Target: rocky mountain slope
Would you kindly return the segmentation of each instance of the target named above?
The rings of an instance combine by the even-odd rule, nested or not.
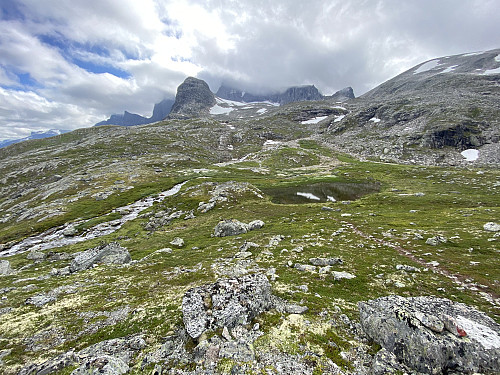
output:
[[[43,131],[32,131],[30,135],[26,137],[18,139],[9,139],[0,141],[0,148],[6,147],[13,144],[30,140],[35,139],[41,139],[49,137],[52,137],[63,133],[68,132],[68,130],[64,130],[50,129],[51,130]]]
[[[386,82],[355,100],[350,102],[349,113],[342,121],[330,123],[327,133],[334,144],[343,147],[346,151],[376,160],[433,164],[456,164],[460,159],[459,153],[467,149],[480,149],[478,162],[500,165],[500,49],[492,51],[451,56],[435,59],[419,65]]]
[[[395,83],[343,104],[332,99],[275,105],[268,103],[242,103],[215,97],[204,82],[190,77],[178,90],[174,115],[161,122],[137,127],[99,126],[13,145],[0,150],[0,372],[7,374],[304,374],[496,374],[500,364],[500,247],[500,172],[494,158],[485,158],[495,141],[487,137],[498,130],[497,118],[487,118],[497,92],[495,74],[475,75],[464,72],[454,81],[456,96],[446,103],[439,92],[421,88],[438,82],[441,76],[424,65],[413,69],[398,78],[407,88]],[[470,162],[460,154],[461,146],[420,144],[410,154],[393,152],[408,135],[392,135],[401,124],[388,115],[405,96],[423,111],[435,99],[452,124],[463,117],[458,95],[474,97],[482,123],[478,159]],[[479,55],[456,57],[452,64],[470,59],[481,60],[486,72],[496,69],[496,51]],[[421,112],[418,123],[407,106],[408,117],[399,119],[418,133],[417,125],[433,118],[434,112]],[[375,141],[391,150],[373,155]],[[480,84],[489,95],[479,100]],[[421,140],[434,129],[423,127]],[[408,90],[397,97],[390,90]],[[459,82],[472,86],[470,94]]]

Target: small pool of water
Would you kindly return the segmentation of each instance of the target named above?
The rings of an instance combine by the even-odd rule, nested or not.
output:
[[[355,200],[367,194],[378,192],[380,189],[380,183],[365,181],[367,182],[322,182],[304,185],[289,186],[260,189],[265,193],[271,196],[273,203],[284,204],[326,203],[327,202],[346,201]]]

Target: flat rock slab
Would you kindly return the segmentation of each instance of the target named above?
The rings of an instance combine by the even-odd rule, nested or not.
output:
[[[71,273],[88,269],[95,264],[103,263],[104,264],[123,264],[131,262],[131,256],[127,249],[112,241],[112,243],[87,250],[78,254],[70,264],[70,271]]]
[[[462,373],[496,373],[500,367],[500,325],[484,314],[467,305],[436,297],[416,297],[406,298],[398,296],[391,296],[358,303],[361,325],[366,334],[373,340],[395,356],[402,363],[416,371],[427,374]]]

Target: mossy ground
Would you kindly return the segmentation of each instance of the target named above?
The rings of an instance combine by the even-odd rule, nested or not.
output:
[[[11,349],[11,353],[3,358],[5,373],[13,373],[25,364],[53,357],[72,348],[79,349],[103,340],[138,333],[146,335],[149,346],[157,345],[181,323],[181,302],[184,291],[193,286],[215,281],[212,265],[221,259],[231,260],[245,240],[260,244],[251,257],[260,268],[275,268],[278,278],[272,283],[275,294],[291,302],[307,306],[310,310],[298,319],[312,323],[298,328],[287,321],[287,317],[272,311],[258,318],[265,335],[260,339],[260,346],[277,348],[293,353],[311,350],[322,353],[343,368],[349,369],[350,364],[339,354],[353,345],[345,331],[328,325],[319,315],[337,316],[344,313],[351,319],[358,319],[357,302],[391,294],[407,296],[434,295],[473,305],[500,322],[499,306],[487,301],[486,294],[496,299],[500,293],[499,237],[483,229],[483,224],[500,218],[500,173],[496,170],[457,169],[398,165],[357,161],[309,139],[301,141],[297,146],[266,151],[261,163],[269,169],[264,173],[254,170],[255,165],[247,161],[219,167],[204,163],[200,172],[198,163],[168,167],[162,178],[154,177],[131,190],[114,194],[101,202],[82,200],[65,215],[39,224],[44,228],[77,218],[95,218],[79,230],[113,217],[103,216],[115,208],[147,195],[164,191],[179,181],[190,180],[178,194],[147,210],[154,212],[168,208],[186,211],[194,209],[196,218],[188,220],[181,218],[153,232],[144,229],[148,217],[137,218],[110,235],[52,251],[73,253],[91,248],[102,242],[116,241],[129,250],[134,263],[124,266],[100,266],[63,277],[42,278],[53,269],[67,265],[68,261],[34,263],[26,258],[26,253],[6,258],[18,273],[0,278],[0,288],[17,288],[3,293],[0,308],[11,307],[12,311],[2,315],[0,323],[0,350]],[[196,212],[199,202],[209,200],[208,192],[192,196],[185,193],[188,188],[207,182],[242,181],[263,189],[274,186],[336,180],[341,179],[353,181],[371,180],[380,183],[380,191],[355,201],[285,205],[272,203],[270,197],[258,198],[252,194],[233,196],[207,213]],[[336,280],[329,274],[302,272],[289,266],[287,262],[307,264],[312,257],[341,257],[344,264],[332,267],[337,271],[347,271],[357,276],[350,280]],[[219,220],[232,218],[245,222],[257,219],[265,221],[265,227],[236,237],[212,238],[213,229]],[[76,286],[76,293],[60,293],[56,300],[40,308],[24,303],[28,297],[52,290],[63,285]],[[28,221],[19,228],[3,226],[2,238],[9,239],[31,233],[21,228],[34,225]],[[440,262],[437,268],[477,286],[477,290],[457,284],[449,277],[424,265],[432,261]],[[154,251],[168,247],[174,237],[184,238],[185,246],[170,253]],[[448,241],[438,246],[427,245],[424,240],[437,235],[447,237]],[[395,268],[398,263],[420,268],[421,272],[410,273]],[[276,333],[280,328],[289,330],[294,339],[282,340]],[[267,247],[270,237],[284,235],[284,240],[274,247]],[[221,369],[232,365],[231,361],[220,362]],[[336,161],[325,168],[324,159]],[[302,252],[291,251],[298,246],[304,247]],[[395,247],[403,248],[410,256],[405,255]],[[325,205],[333,210],[322,210]]]

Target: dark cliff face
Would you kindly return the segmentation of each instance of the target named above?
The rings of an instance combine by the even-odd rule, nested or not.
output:
[[[285,92],[272,94],[266,94],[258,95],[246,92],[226,86],[222,85],[216,93],[217,96],[224,99],[242,102],[259,102],[268,101],[282,104],[286,104],[294,102],[309,101],[328,99],[332,99],[338,101],[344,101],[355,98],[354,93],[351,87],[348,87],[338,91],[331,96],[323,96],[314,85],[289,87]]]
[[[198,117],[201,115],[208,114],[210,108],[216,104],[215,95],[211,92],[207,83],[202,80],[193,77],[189,77],[178,87],[175,102],[169,115],[169,118],[185,118]]]
[[[172,107],[174,103],[174,100],[170,99],[164,99],[164,100],[160,102],[155,104],[153,111],[152,117],[150,118],[151,122],[161,121],[162,120],[166,118],[170,112]]]
[[[336,101],[344,101],[352,99],[356,98],[355,97],[353,90],[351,87],[347,87],[343,89],[336,92],[330,97],[329,98]]]
[[[323,97],[316,87],[313,85],[308,85],[310,86],[292,87],[286,90],[283,94],[279,94],[277,98],[277,102],[281,104],[288,104],[288,103],[304,101],[319,100],[323,99]]]

